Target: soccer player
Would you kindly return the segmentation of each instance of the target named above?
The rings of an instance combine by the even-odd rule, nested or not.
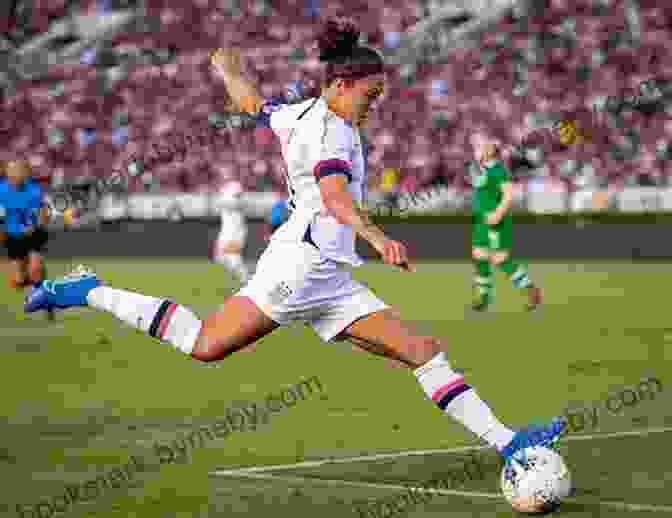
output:
[[[420,335],[410,323],[404,321],[367,287],[352,278],[351,269],[364,263],[355,252],[355,235],[363,237],[382,257],[385,263],[413,272],[404,244],[389,238],[356,208],[368,183],[358,130],[368,118],[370,108],[385,87],[384,61],[378,52],[358,43],[359,32],[351,20],[331,19],[319,39],[320,61],[326,63],[321,95],[293,105],[264,102],[254,85],[242,75],[239,52],[221,48],[211,56],[212,66],[241,110],[257,116],[259,124],[268,124],[280,140],[287,171],[288,189],[293,210],[287,222],[273,235],[250,282],[203,321],[186,307],[164,298],[148,296],[103,284],[96,274],[83,268],[58,281],[47,281],[32,293],[24,308],[28,313],[51,307],[64,308],[87,306],[103,311],[203,362],[219,361],[286,324],[305,320],[323,341],[349,340],[370,353],[397,360],[412,370],[427,398],[512,462],[522,454],[521,450],[532,445],[554,445],[566,425],[562,418],[555,418],[547,426],[535,426],[516,432],[502,424],[458,370],[453,369],[438,337]]]
[[[480,135],[475,135],[472,140],[478,163],[478,173],[472,176],[473,191],[472,200],[472,256],[476,270],[475,282],[478,292],[478,298],[471,307],[476,311],[486,311],[492,302],[494,293],[492,274],[493,268],[498,268],[508,275],[514,287],[527,290],[528,299],[527,310],[535,310],[542,303],[542,292],[529,278],[526,268],[511,258],[512,230],[512,220],[511,209],[513,198],[513,189],[510,173],[499,158],[497,143]]]
[[[242,256],[248,229],[246,221],[240,202],[240,196],[243,190],[239,181],[228,181],[220,192],[219,204],[221,225],[219,234],[214,246],[213,261],[223,265],[238,276],[242,284],[246,284],[251,276]]]
[[[30,162],[24,159],[7,161],[5,168],[5,176],[0,181],[0,213],[4,213],[4,238],[10,264],[9,283],[13,288],[20,289],[30,286],[39,286],[45,276],[45,264],[42,254],[49,237],[45,229],[50,217],[43,190],[39,183],[32,178],[32,170]],[[54,313],[49,312],[50,319]]]

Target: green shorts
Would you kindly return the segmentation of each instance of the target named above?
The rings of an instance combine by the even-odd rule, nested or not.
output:
[[[472,248],[479,248],[491,250],[498,250],[507,251],[511,250],[512,238],[512,218],[506,215],[497,225],[491,226],[484,222],[484,217],[478,216],[472,217]]]

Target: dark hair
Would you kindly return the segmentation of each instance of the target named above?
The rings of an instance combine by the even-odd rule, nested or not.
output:
[[[360,33],[355,22],[349,18],[338,17],[327,20],[322,32],[318,38],[318,47],[320,52],[319,61],[327,64],[324,75],[324,81],[327,86],[337,78],[353,80],[384,72],[384,61],[380,53],[373,49],[359,44]]]

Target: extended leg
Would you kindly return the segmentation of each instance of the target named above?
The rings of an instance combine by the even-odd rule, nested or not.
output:
[[[80,270],[58,281],[44,281],[40,287],[33,290],[26,303],[25,310],[31,312],[52,308],[64,309],[79,306],[87,306],[108,312],[127,324],[155,338],[171,344],[177,349],[199,360],[208,362],[219,360],[248,345],[274,330],[279,326],[247,297],[239,296],[230,297],[219,310],[202,321],[188,308],[168,300],[102,285],[94,273]]]

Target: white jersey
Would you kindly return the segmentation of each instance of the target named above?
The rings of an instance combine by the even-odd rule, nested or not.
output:
[[[349,189],[356,204],[364,201],[367,179],[360,131],[330,110],[323,97],[310,99],[294,105],[267,103],[263,108],[270,115],[270,126],[281,142],[283,156],[286,166],[288,187],[292,212],[287,222],[274,234],[270,242],[300,242],[307,239],[312,240],[324,258],[354,266],[360,266],[364,261],[355,253],[355,236],[351,226],[339,223],[322,202],[318,182],[320,175],[330,168],[346,169],[349,173]]]
[[[270,126],[280,139],[286,165],[291,216],[273,235],[270,243],[259,260],[254,276],[238,295],[248,297],[274,322],[283,325],[296,321],[306,321],[325,342],[335,339],[352,323],[367,315],[387,309],[387,305],[364,285],[352,279],[352,266],[359,266],[364,262],[355,252],[355,237],[351,226],[340,224],[322,203],[318,180],[335,172],[348,175],[350,192],[356,202],[362,202],[366,191],[366,169],[360,132],[328,109],[324,98],[314,98],[294,105],[267,102],[258,116],[258,123]]]

